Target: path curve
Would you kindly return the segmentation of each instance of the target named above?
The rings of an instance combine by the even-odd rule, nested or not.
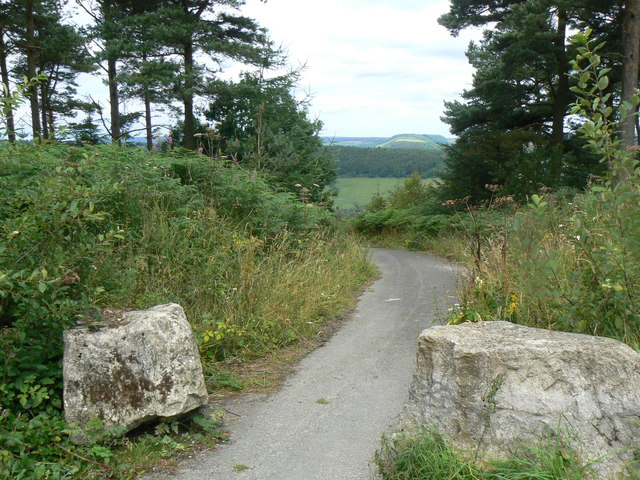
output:
[[[376,477],[372,461],[382,434],[392,429],[403,406],[407,402],[409,385],[414,366],[415,353],[419,332],[433,324],[438,313],[444,313],[454,301],[454,276],[450,265],[430,255],[386,249],[372,249],[372,257],[383,276],[363,294],[350,320],[322,347],[314,351],[301,362],[280,392],[272,395],[237,400],[226,408],[239,416],[228,415],[226,428],[231,432],[231,440],[213,451],[202,454],[184,464],[176,474],[147,474],[145,480],[365,480]],[[248,466],[243,472],[234,470],[239,465]]]

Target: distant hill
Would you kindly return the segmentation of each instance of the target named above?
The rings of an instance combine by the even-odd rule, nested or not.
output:
[[[387,137],[324,137],[323,140],[325,144],[335,146],[349,146],[367,148],[373,147],[378,144],[385,141],[390,139]]]
[[[400,134],[392,137],[324,137],[325,144],[336,146],[350,146],[364,148],[393,148],[410,149],[433,150],[439,149],[439,145],[448,145],[452,142],[441,135],[413,134]]]
[[[407,134],[402,134],[394,136],[387,140],[374,146],[376,148],[414,149],[425,150],[442,150],[442,144],[433,140],[430,136],[425,135]],[[442,140],[446,140],[443,136]]]

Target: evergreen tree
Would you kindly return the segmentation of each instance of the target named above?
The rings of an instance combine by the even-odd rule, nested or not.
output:
[[[204,62],[198,63],[198,53],[208,59],[208,63],[220,66],[224,59],[233,59],[246,64],[262,64],[272,47],[266,36],[266,32],[258,27],[255,21],[237,14],[239,8],[244,4],[244,0],[222,0],[216,2],[212,0],[167,0],[153,14],[156,18],[156,26],[151,35],[162,42],[174,54],[180,57],[181,65],[181,74],[177,79],[175,96],[183,105],[183,136],[184,146],[189,149],[195,149],[196,119],[194,105],[196,96],[202,92],[199,87],[207,83],[207,79],[212,73]]]
[[[152,116],[152,104],[168,105],[172,102],[177,84],[175,80],[180,74],[180,64],[162,38],[156,38],[157,33],[155,29],[157,22],[155,12],[142,12],[136,15],[129,16],[125,21],[127,31],[130,38],[136,39],[133,48],[129,51],[127,60],[122,66],[117,79],[120,85],[123,98],[141,100],[144,105],[144,118],[147,148],[152,149],[154,134]]]
[[[478,44],[471,44],[467,56],[476,70],[472,87],[463,93],[463,102],[446,102],[444,121],[450,124],[452,133],[460,135],[462,140],[450,148],[447,178],[449,182],[462,181],[467,172],[455,170],[464,167],[472,157],[486,167],[486,175],[469,177],[469,181],[477,183],[473,189],[475,197],[490,196],[481,182],[512,185],[513,192],[523,193],[523,189],[513,183],[510,174],[523,171],[522,164],[531,163],[523,170],[535,173],[521,187],[533,188],[537,185],[578,185],[586,183],[586,176],[579,181],[575,175],[585,169],[575,165],[577,158],[571,150],[577,145],[566,131],[566,117],[569,105],[573,100],[569,88],[568,61],[574,54],[566,37],[569,28],[579,28],[588,22],[597,26],[600,38],[611,38],[612,30],[608,21],[618,13],[609,1],[594,0],[452,0],[450,12],[439,19],[455,36],[461,29],[471,26],[485,26],[484,39]],[[504,165],[511,164],[503,155],[508,150],[519,160],[518,168],[503,169]],[[477,155],[475,144],[484,145],[487,155]],[[594,167],[589,156],[585,161],[589,168]],[[487,145],[488,138],[495,142],[494,146]]]
[[[76,79],[79,73],[92,71],[93,65],[85,53],[85,39],[78,29],[67,23],[63,10],[64,2],[57,0],[19,0],[0,5],[0,16],[2,27],[2,41],[0,47],[3,53],[0,65],[3,82],[8,85],[10,76],[15,77],[20,84],[25,76],[29,79],[39,78],[37,82],[30,82],[30,96],[32,132],[34,139],[47,138],[53,134],[58,119],[76,115],[74,111],[86,106],[76,99]]]
[[[5,97],[11,97],[11,88],[9,64],[9,59],[15,48],[10,35],[12,27],[15,23],[15,11],[8,4],[2,3],[0,6],[0,80],[4,85],[4,92],[2,92]],[[14,113],[12,104],[8,103],[4,108],[3,115],[6,120],[6,130],[8,142],[16,142]]]
[[[224,141],[224,152],[247,167],[266,172],[272,176],[274,182],[290,192],[301,193],[304,188],[310,201],[327,202],[330,194],[326,189],[336,178],[334,158],[324,145],[319,135],[322,125],[321,121],[309,119],[308,100],[299,100],[295,97],[294,90],[299,78],[298,71],[270,78],[265,78],[263,69],[253,73],[245,73],[239,83],[225,82],[215,82],[215,93],[206,115],[209,120],[218,122],[218,130]]]

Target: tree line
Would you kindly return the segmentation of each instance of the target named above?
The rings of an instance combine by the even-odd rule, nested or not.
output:
[[[417,173],[423,178],[432,178],[438,176],[440,170],[443,165],[444,150],[427,150],[392,148],[368,148],[345,146],[332,146],[328,149],[335,155],[338,176],[347,177],[380,177],[403,178]]]
[[[459,139],[448,151],[444,179],[446,195],[450,198],[472,197],[477,200],[491,196],[485,185],[501,185],[505,193],[528,194],[542,187],[584,186],[592,175],[601,175],[606,168],[595,155],[584,154],[584,141],[577,132],[582,122],[569,112],[577,97],[572,90],[579,81],[572,77],[571,59],[575,58],[579,47],[570,41],[572,32],[590,30],[590,38],[597,44],[604,44],[597,57],[598,68],[605,69],[609,82],[604,91],[607,105],[613,109],[620,104],[636,105],[620,118],[620,149],[632,146],[639,131],[635,93],[638,86],[638,54],[640,50],[640,0],[451,0],[449,12],[438,19],[454,36],[466,28],[479,27],[484,29],[482,41],[470,43],[467,56],[475,71],[471,88],[464,91],[460,101],[446,102],[443,120],[450,125],[451,131]]]
[[[332,182],[335,175],[333,160],[319,138],[322,122],[308,118],[308,100],[299,100],[294,92],[301,71],[286,70],[286,56],[270,39],[267,30],[240,12],[245,0],[106,0],[7,0],[0,2],[0,69],[7,98],[27,80],[30,111],[30,133],[35,140],[57,138],[63,126],[69,126],[71,136],[78,142],[96,143],[104,139],[104,130],[112,142],[120,142],[144,132],[147,149],[179,146],[218,156],[227,156],[230,160],[264,172],[278,185],[294,193],[304,188],[312,191],[312,201],[325,201],[324,186]],[[81,96],[78,91],[80,74],[88,74],[101,78],[108,87],[109,99],[106,106],[92,95]],[[6,100],[2,106],[8,142],[15,142],[18,132],[14,105]],[[221,74],[230,61],[240,63],[245,70],[238,81],[223,80]],[[155,125],[154,118],[158,110],[174,117],[170,125]],[[126,103],[140,108],[127,111],[122,107]],[[158,142],[160,126],[164,134],[162,145]]]

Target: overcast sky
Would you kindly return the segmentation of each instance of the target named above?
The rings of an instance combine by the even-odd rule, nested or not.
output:
[[[479,31],[464,32],[456,39],[437,23],[437,18],[448,11],[449,0],[268,0],[267,4],[256,0],[248,0],[242,12],[269,30],[274,41],[287,49],[291,66],[307,64],[301,86],[313,96],[311,112],[324,122],[324,134],[328,136],[389,136],[400,133],[439,134],[449,136],[448,126],[440,121],[444,101],[458,98],[464,89],[470,86],[473,72],[464,54],[471,39],[479,39]]]
[[[306,65],[300,88],[312,95],[311,114],[321,119],[324,124],[323,136],[371,136],[386,137],[401,133],[436,134],[450,136],[447,125],[441,122],[444,101],[459,98],[462,91],[470,86],[473,72],[464,55],[470,40],[481,38],[479,30],[464,31],[456,39],[437,23],[438,17],[449,10],[449,0],[268,0],[265,4],[259,0],[247,0],[241,13],[254,19],[269,30],[271,38],[286,50],[291,67]],[[90,94],[104,105],[108,105],[108,92],[101,77],[82,75],[80,79],[80,94]],[[170,122],[163,114],[156,112],[155,124]],[[139,110],[141,105],[121,105],[122,111]],[[29,117],[25,106],[20,123],[27,126]],[[86,23],[89,18],[80,11],[76,22]]]

